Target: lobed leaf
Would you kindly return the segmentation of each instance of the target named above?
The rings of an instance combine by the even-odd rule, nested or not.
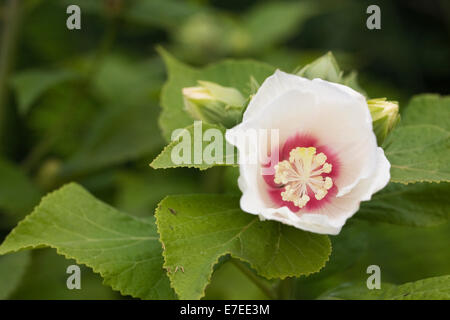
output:
[[[306,232],[274,221],[262,221],[256,216],[242,212],[239,208],[239,198],[234,196],[220,195],[192,195],[188,196],[168,196],[160,204],[156,212],[157,223],[162,242],[165,249],[163,254],[165,259],[164,265],[168,272],[172,287],[181,299],[200,299],[204,294],[205,288],[210,281],[214,266],[221,257],[228,254],[247,262],[262,276],[269,278],[282,278],[305,275],[319,271],[325,264],[331,252],[331,246],[328,236]]]
[[[0,247],[0,255],[26,249],[45,247],[51,247],[56,249],[58,253],[70,259],[74,259],[80,264],[85,264],[101,275],[106,283],[123,294],[144,299],[166,299],[175,297],[165,272],[162,267],[163,260],[161,247],[153,218],[148,220],[138,219],[120,212],[96,199],[81,187],[75,184],[69,184],[44,197],[40,205],[11,232]]]

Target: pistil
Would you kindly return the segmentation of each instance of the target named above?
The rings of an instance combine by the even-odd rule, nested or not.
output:
[[[322,200],[327,194],[329,189],[333,186],[333,182],[331,178],[324,175],[332,172],[332,165],[326,162],[327,156],[323,153],[316,154],[316,148],[312,147],[298,147],[291,150],[289,156],[289,160],[282,161],[275,166],[275,175],[274,182],[285,189],[281,194],[283,200],[292,202],[301,209],[311,200],[308,194],[312,193],[317,200]]]

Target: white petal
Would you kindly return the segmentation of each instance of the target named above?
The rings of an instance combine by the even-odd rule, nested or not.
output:
[[[371,199],[372,195],[386,186],[390,179],[390,164],[385,156],[382,148],[377,148],[377,161],[376,168],[369,178],[361,180],[356,187],[352,189],[349,193],[344,196],[335,198],[328,204],[313,214],[306,214],[302,216],[303,219],[302,224],[310,225],[313,222],[317,221],[316,215],[320,215],[323,228],[323,230],[334,230],[334,232],[324,232],[331,234],[337,234],[348,219],[354,215],[359,209],[361,201],[367,201]]]
[[[290,89],[264,107],[259,107],[262,111],[257,113],[237,127],[227,131],[227,138],[229,142],[235,145],[241,150],[245,148],[242,142],[229,138],[234,133],[251,128],[266,129],[279,129],[280,141],[283,142],[294,134],[299,133],[309,134],[318,139],[319,143],[330,147],[337,153],[341,161],[341,165],[339,178],[334,182],[338,187],[338,196],[343,196],[356,186],[361,179],[368,178],[374,169],[376,160],[376,138],[372,130],[371,118],[365,100],[340,90],[338,86],[331,85],[327,81],[306,80],[300,82],[305,85],[301,88]],[[284,73],[278,72],[276,87],[280,85],[282,79],[292,84],[291,78],[300,78],[295,76],[284,77]],[[259,150],[266,150],[260,146]]]
[[[382,149],[377,147],[376,138],[372,130],[371,116],[364,97],[350,88],[318,79],[310,80],[278,71],[271,77],[267,78],[253,98],[244,114],[242,123],[226,132],[226,140],[239,148],[240,169],[239,186],[242,192],[241,207],[244,211],[257,215],[262,219],[276,220],[312,232],[337,235],[347,219],[357,212],[361,201],[370,199],[373,193],[384,187],[389,181],[389,164]],[[320,145],[331,147],[337,154],[341,163],[339,176],[334,182],[338,189],[338,195],[320,209],[310,213],[295,214],[286,207],[276,208],[267,193],[267,186],[261,175],[260,164],[251,164],[242,162],[248,156],[266,149],[258,145],[251,145],[248,149],[248,142],[239,138],[246,129],[279,129],[281,143],[297,133],[308,134],[318,139]]]

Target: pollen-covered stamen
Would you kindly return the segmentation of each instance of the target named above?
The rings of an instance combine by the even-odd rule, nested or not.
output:
[[[297,206],[301,208],[305,206],[310,200],[307,190],[311,190],[317,200],[322,200],[326,195],[333,184],[331,177],[324,177],[321,175],[330,173],[332,169],[332,165],[326,162],[327,156],[323,153],[316,154],[316,148],[312,147],[305,148],[303,147],[298,147],[290,151],[289,160],[282,161],[275,166],[275,174],[274,183],[283,185],[284,190],[281,194],[283,201],[291,201]]]

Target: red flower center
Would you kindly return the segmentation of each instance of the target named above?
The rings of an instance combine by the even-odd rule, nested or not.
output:
[[[273,202],[278,206],[287,206],[291,211],[296,212],[303,210],[310,212],[315,209],[318,209],[328,202],[331,198],[335,196],[337,189],[335,185],[335,180],[338,176],[339,170],[339,162],[337,156],[329,147],[322,145],[314,138],[308,135],[303,135],[298,134],[288,139],[280,150],[271,152],[279,152],[279,162],[274,165],[274,174],[270,175],[262,175],[268,187],[268,192]]]

